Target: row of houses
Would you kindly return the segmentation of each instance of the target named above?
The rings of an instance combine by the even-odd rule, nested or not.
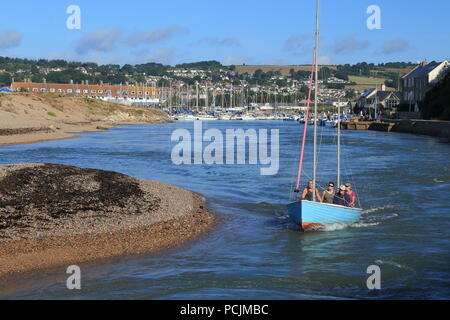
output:
[[[433,61],[429,63],[425,61],[403,77],[403,85],[402,98],[403,102],[413,105],[416,110],[420,104],[424,99],[427,92],[438,82],[441,75],[450,70],[450,63],[446,59],[445,61],[439,62]]]
[[[450,65],[449,61],[445,60],[441,62],[434,61],[429,63],[424,61],[411,71],[402,77],[402,87],[401,91],[386,91],[384,84],[380,89],[374,88],[365,91],[355,103],[352,107],[356,112],[360,112],[371,117],[377,117],[379,113],[387,114],[398,113],[398,108],[401,104],[408,105],[409,112],[419,113],[420,109],[420,105],[424,101],[426,94],[439,80],[442,75],[450,70]]]
[[[153,98],[157,98],[157,92],[153,87],[132,85],[118,85],[100,84],[96,85],[82,84],[73,84],[75,83],[67,84],[48,83],[22,82],[12,82],[11,87],[11,91],[27,91],[35,93],[47,93],[68,96],[77,96],[93,98],[126,98],[130,99],[141,100]]]

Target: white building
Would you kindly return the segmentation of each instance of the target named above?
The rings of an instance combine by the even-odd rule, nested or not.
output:
[[[423,62],[403,77],[403,83],[402,98],[403,102],[409,104],[413,107],[415,112],[419,112],[418,104],[424,100],[426,94],[439,79],[440,75],[450,70],[450,65],[449,61],[445,60],[442,62],[438,62],[434,61],[429,63],[426,61]]]

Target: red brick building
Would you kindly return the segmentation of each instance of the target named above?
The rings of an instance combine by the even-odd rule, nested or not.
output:
[[[109,97],[116,98],[129,98],[138,100],[145,99],[158,98],[157,92],[154,88],[146,86],[128,85],[115,85],[101,84],[97,85],[81,84],[63,84],[49,83],[19,82],[13,82],[11,86],[12,91],[21,91],[25,90],[37,94],[42,94],[46,93],[51,94],[67,96],[77,96],[95,98],[105,98]]]

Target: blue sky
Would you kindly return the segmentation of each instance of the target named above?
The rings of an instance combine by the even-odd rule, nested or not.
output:
[[[93,61],[99,63],[134,64],[148,62],[171,64],[204,60],[217,60],[225,64],[307,64],[311,62],[313,43],[315,0],[280,0],[276,1],[256,0],[226,0],[157,1],[131,0],[123,1],[90,0],[55,0],[37,1],[27,0],[3,3],[0,13],[0,56],[35,58],[61,58],[78,61]],[[354,63],[364,61],[376,63],[394,61],[442,60],[450,58],[450,1],[446,0],[322,0],[321,15],[321,26],[320,63],[325,64]],[[66,26],[67,15],[66,10],[69,5],[78,5],[81,10],[81,30],[69,30]],[[369,30],[365,24],[369,16],[366,11],[370,5],[378,5],[381,10],[381,30]]]

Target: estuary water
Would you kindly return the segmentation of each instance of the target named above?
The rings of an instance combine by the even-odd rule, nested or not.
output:
[[[106,132],[81,134],[81,138],[26,145],[0,147],[0,163],[45,162],[116,171],[140,178],[161,181],[199,192],[207,198],[209,205],[219,218],[217,226],[198,239],[164,252],[123,257],[82,267],[82,291],[66,290],[66,274],[42,275],[42,279],[30,279],[21,284],[21,289],[3,296],[4,298],[47,299],[324,299],[441,299],[450,298],[450,144],[433,137],[368,131],[343,131],[343,181],[352,183],[365,210],[360,221],[350,226],[329,226],[323,231],[302,233],[288,219],[286,209],[296,174],[303,126],[295,122],[260,121],[250,122],[203,122],[204,129],[216,128],[225,134],[225,129],[270,129],[280,129],[280,159],[278,175],[262,176],[259,169],[268,165],[174,165],[171,160],[171,152],[176,143],[170,140],[174,130],[184,128],[193,133],[193,122],[135,126],[120,126]],[[319,128],[319,162],[318,179],[322,186],[336,179],[336,129]],[[369,290],[366,283],[368,277],[367,268],[372,265],[380,266],[381,273],[381,290]],[[308,141],[302,185],[312,172],[312,146]]]

